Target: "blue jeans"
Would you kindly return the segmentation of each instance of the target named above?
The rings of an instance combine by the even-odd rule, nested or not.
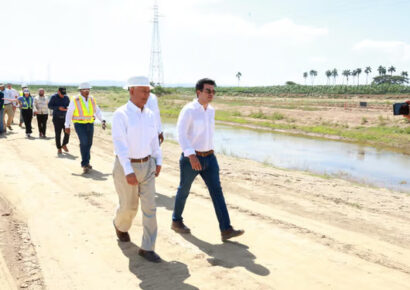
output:
[[[81,164],[82,167],[89,165],[90,159],[90,151],[92,144],[93,140],[94,124],[92,123],[81,124],[79,123],[74,123],[74,127],[78,136],[80,143],[80,150],[82,159]]]
[[[2,106],[0,109],[0,134],[3,133],[4,129],[4,109]]]
[[[179,162],[180,164],[180,183],[176,195],[175,204],[172,219],[175,221],[183,221],[182,215],[189,192],[192,184],[197,175],[200,174],[206,185],[209,191],[217,218],[219,223],[219,227],[221,231],[232,228],[230,222],[229,214],[227,208],[220,183],[219,172],[219,166],[216,158],[214,154],[212,154],[206,157],[197,156],[198,159],[202,167],[202,171],[196,171],[192,169],[189,159],[182,154]]]

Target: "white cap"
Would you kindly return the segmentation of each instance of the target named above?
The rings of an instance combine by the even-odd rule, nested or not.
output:
[[[136,76],[129,78],[127,82],[127,85],[122,88],[127,89],[131,87],[148,87],[152,89],[153,87],[151,86],[148,78],[144,76]]]
[[[92,88],[90,84],[91,83],[85,82],[81,83],[80,83],[78,88],[79,90],[86,89],[90,89]]]
[[[25,83],[22,83],[21,86],[22,88],[26,88],[29,86]]]

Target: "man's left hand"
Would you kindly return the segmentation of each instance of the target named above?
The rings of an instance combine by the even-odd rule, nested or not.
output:
[[[159,144],[161,145],[163,143],[164,139],[163,132],[161,132],[158,136],[159,140]]]
[[[156,177],[158,177],[160,173],[161,169],[161,165],[157,165],[156,168],[155,178]]]
[[[70,128],[65,128],[65,132],[66,134],[70,134]]]
[[[103,121],[102,124],[102,129],[105,130],[106,128],[106,121]]]

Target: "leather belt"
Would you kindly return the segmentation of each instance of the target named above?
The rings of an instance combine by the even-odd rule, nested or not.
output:
[[[150,158],[150,156],[150,155],[143,158],[139,159],[135,159],[131,158],[130,161],[132,163],[142,163],[147,162]]]
[[[202,157],[206,157],[213,154],[214,152],[214,150],[211,150],[203,152],[195,151],[197,153],[195,154]]]

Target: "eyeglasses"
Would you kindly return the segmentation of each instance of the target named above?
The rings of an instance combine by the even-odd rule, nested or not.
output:
[[[208,89],[204,89],[204,90],[207,94],[211,94],[215,95],[216,93],[216,91],[214,90]]]

